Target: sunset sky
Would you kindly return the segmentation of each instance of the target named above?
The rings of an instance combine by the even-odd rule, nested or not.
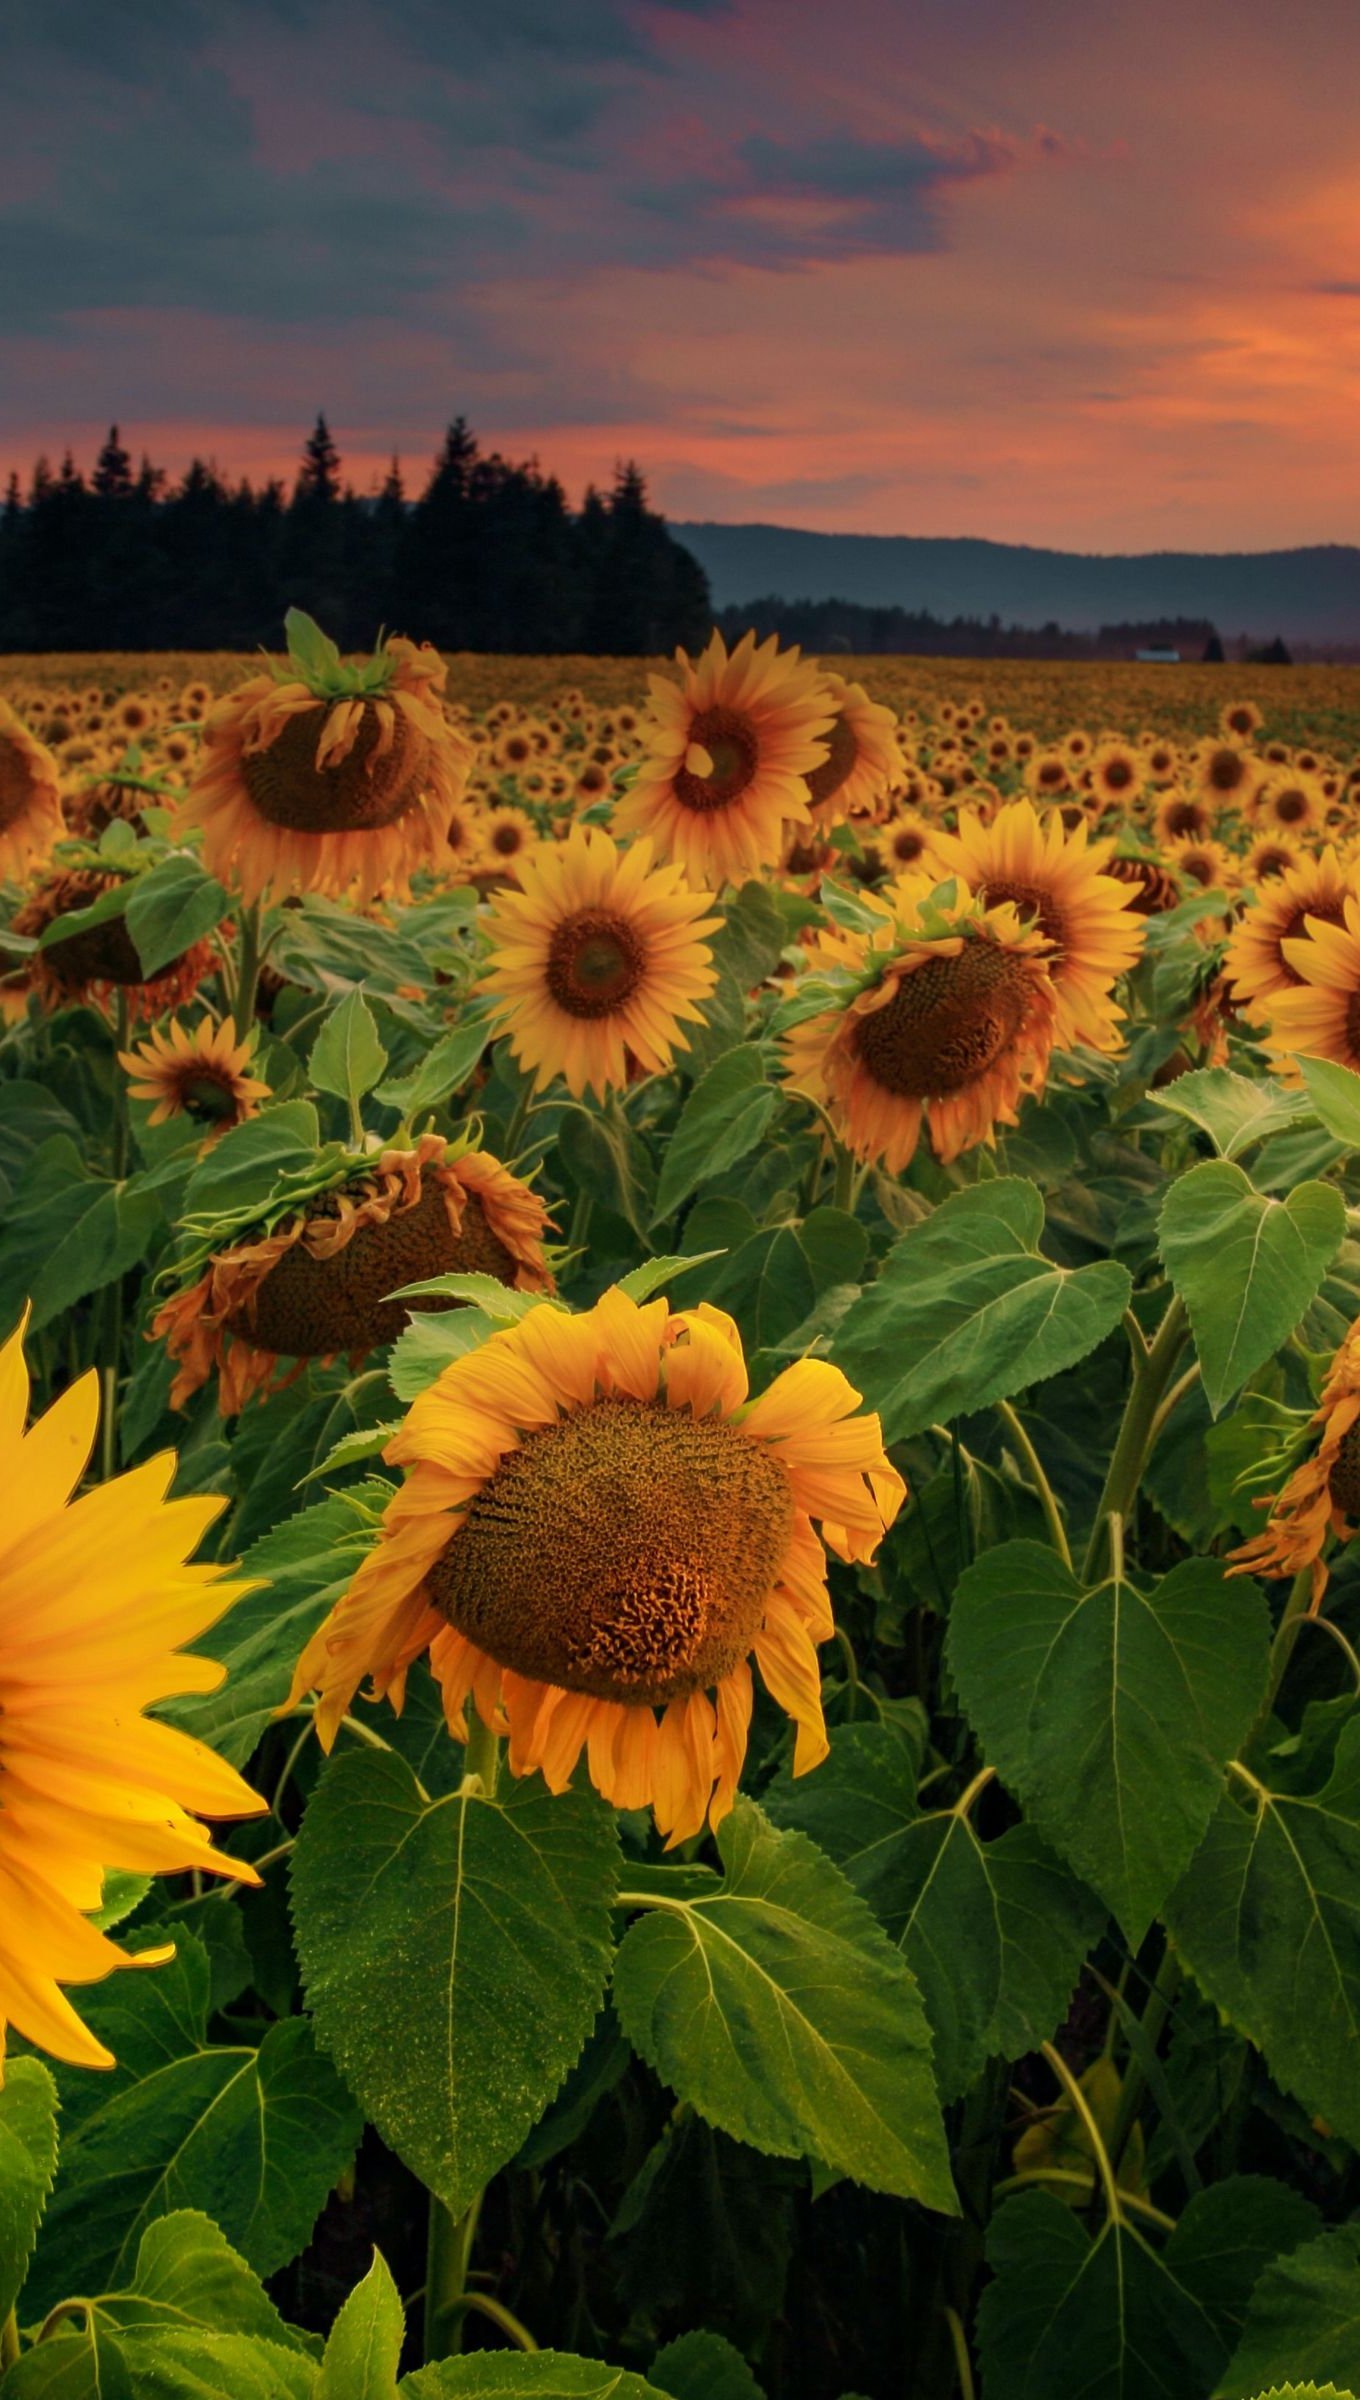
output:
[[[849,530],[979,535],[1082,549],[1241,548],[1360,539],[1360,11],[1332,0],[1147,0],[708,0],[201,0],[20,0],[6,12],[4,144],[0,144],[0,469],[70,446],[86,467],[108,421],[174,471],[198,450],[230,473],[293,475],[300,435],[324,406],[356,487],[367,489],[396,449],[414,492],[450,414],[464,410],[487,446],[540,455],[574,496],[633,452],[668,514]]]

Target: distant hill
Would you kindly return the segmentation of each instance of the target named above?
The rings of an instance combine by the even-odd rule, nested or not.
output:
[[[1035,628],[1051,623],[1086,632],[1116,621],[1182,617],[1211,621],[1228,637],[1241,633],[1321,644],[1360,641],[1360,547],[1327,545],[1267,552],[1214,554],[1170,552],[1100,556],[969,539],[820,533],[767,524],[726,524],[670,521],[670,532],[706,569],[716,608],[738,605],[769,594],[903,607],[944,618],[989,616]]]

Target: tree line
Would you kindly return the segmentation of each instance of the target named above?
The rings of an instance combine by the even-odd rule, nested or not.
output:
[[[988,658],[1100,660],[1130,659],[1141,649],[1176,649],[1183,660],[1224,661],[1227,657],[1259,663],[1290,663],[1290,653],[1279,637],[1263,648],[1244,635],[1225,644],[1209,620],[1178,617],[1103,625],[1094,633],[1065,629],[1052,620],[1039,628],[1003,623],[999,617],[957,616],[948,620],[898,605],[874,605],[833,598],[787,600],[776,594],[718,611],[716,622],[729,640],[752,626],[763,639],[770,632],[815,654],[900,655]]]
[[[279,480],[231,482],[198,458],[176,484],[144,457],[138,469],[113,426],[87,482],[68,453],[57,471],[40,458],[26,493],[12,474],[0,513],[0,651],[277,648],[285,609],[303,607],[347,650],[369,646],[382,626],[450,651],[643,655],[702,645],[712,620],[707,577],[649,504],[645,479],[634,462],[620,463],[608,493],[591,488],[574,512],[558,479],[527,463],[484,452],[463,416],[452,421],[423,492],[410,503],[396,459],[379,494],[361,497],[343,482],[340,456],[323,415],[307,439],[291,494]]]

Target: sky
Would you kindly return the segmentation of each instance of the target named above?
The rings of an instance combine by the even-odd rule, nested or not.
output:
[[[704,0],[126,0],[7,0],[0,180],[0,473],[69,446],[87,468],[107,425],[176,473],[198,452],[232,475],[294,474],[301,435],[324,408],[356,489],[372,488],[395,451],[416,493],[449,417],[465,412],[486,447],[542,459],[573,497],[635,455],[667,515],[871,532],[974,535],[1083,550],[1248,549],[1360,539],[1360,9],[1339,0]]]

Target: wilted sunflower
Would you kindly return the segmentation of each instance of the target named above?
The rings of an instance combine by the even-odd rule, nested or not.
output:
[[[841,930],[819,937],[812,966],[851,971],[856,980],[826,1009],[801,1021],[785,1038],[785,1071],[790,1082],[823,1104],[844,1145],[861,1160],[881,1160],[891,1174],[902,1172],[916,1149],[924,1121],[936,1155],[946,1163],[980,1143],[992,1143],[997,1123],[1012,1124],[1023,1091],[1041,1091],[1055,1034],[1057,999],[1048,964],[1049,942],[1037,925],[1026,926],[1011,902],[988,907],[965,896],[951,905],[933,900],[929,877],[902,879],[885,901],[882,924],[870,935]]]
[[[220,1413],[233,1416],[254,1396],[293,1379],[305,1361],[347,1355],[353,1363],[403,1330],[409,1311],[436,1312],[458,1304],[434,1295],[397,1303],[389,1296],[408,1283],[448,1273],[485,1273],[509,1288],[532,1292],[552,1290],[552,1278],[543,1247],[549,1227],[543,1200],[493,1157],[427,1133],[409,1150],[388,1149],[370,1161],[349,1161],[336,1180],[299,1205],[294,1201],[212,1255],[200,1273],[163,1303],[151,1326],[179,1366],[170,1401],[178,1407],[218,1371]]]
[[[65,831],[57,763],[51,751],[30,733],[9,704],[0,698],[0,877],[22,882],[35,867],[43,863]]]
[[[634,782],[614,812],[617,830],[650,835],[660,857],[677,860],[690,883],[719,885],[778,863],[785,821],[809,819],[808,776],[826,760],[834,708],[821,671],[795,648],[781,653],[774,635],[757,648],[753,632],[744,636],[730,656],[719,632],[696,663],[677,650],[680,683],[652,674],[643,758]]]
[[[1314,1450],[1291,1474],[1280,1491],[1264,1504],[1270,1511],[1265,1529],[1231,1554],[1230,1575],[1256,1574],[1283,1579],[1311,1569],[1311,1606],[1316,1612],[1329,1579],[1323,1553],[1329,1531],[1348,1541],[1360,1530],[1360,1322],[1354,1322],[1334,1354],[1311,1426],[1321,1434]]]
[[[253,1041],[237,1042],[230,1019],[216,1025],[206,1016],[190,1033],[175,1019],[167,1031],[155,1030],[132,1050],[119,1053],[119,1062],[130,1077],[129,1097],[154,1104],[148,1123],[154,1127],[181,1113],[203,1128],[211,1140],[258,1112],[259,1101],[269,1096],[269,1085],[248,1072],[254,1049]]]
[[[644,838],[622,852],[603,829],[575,826],[562,844],[543,844],[523,867],[521,888],[497,894],[487,924],[492,963],[479,988],[494,994],[494,1010],[518,1064],[534,1073],[538,1091],[560,1073],[575,1097],[589,1087],[600,1097],[627,1082],[629,1054],[651,1073],[666,1072],[676,1049],[689,1047],[680,1025],[704,1021],[698,1005],[716,985],[711,951],[701,937],[718,929],[723,919],[705,914],[713,895],[687,889],[678,865],[652,866],[652,843]]]
[[[416,866],[444,863],[450,815],[465,785],[471,745],[444,717],[441,701],[447,669],[433,648],[395,637],[359,666],[346,666],[311,621],[289,611],[290,651],[287,663],[249,680],[214,707],[204,722],[200,762],[185,804],[185,821],[204,827],[204,858],[209,870],[254,900],[266,888],[373,897],[380,890],[403,893]]]
[[[123,913],[115,913],[33,950],[27,961],[30,983],[48,1010],[87,999],[103,1004],[123,994],[134,1017],[150,1020],[185,1003],[218,962],[212,941],[204,937],[148,977]],[[130,879],[92,869],[73,868],[57,870],[43,879],[13,917],[11,931],[37,938],[59,919],[79,915],[125,885]]]
[[[1304,934],[1309,917],[1337,927],[1342,924],[1346,899],[1356,888],[1353,873],[1342,866],[1334,846],[1328,845],[1318,858],[1303,858],[1258,889],[1253,903],[1234,930],[1224,962],[1235,1000],[1253,1015],[1261,1014],[1261,1004],[1298,985],[1303,979],[1284,948]]]
[[[224,1671],[205,1657],[181,1655],[249,1586],[220,1580],[220,1569],[185,1563],[225,1503],[219,1498],[165,1499],[176,1461],[169,1452],[72,1500],[91,1453],[98,1422],[98,1375],[91,1369],[25,1433],[29,1391],[20,1330],[0,1350],[0,1456],[6,1481],[0,1527],[0,2063],[8,2025],[61,2060],[93,2068],[114,2063],[58,1987],[97,1981],[119,1966],[162,1963],[170,1949],[129,1956],[88,1920],[101,1904],[104,1872],[171,1873],[192,1868],[257,1883],[253,1868],[217,1852],[198,1818],[260,1814],[265,1805],[210,1749],[142,1711],[171,1695],[214,1690]]]
[[[386,1457],[410,1473],[386,1511],[382,1539],[299,1660],[290,1706],[315,1689],[317,1730],[328,1747],[362,1680],[400,1707],[409,1665],[427,1649],[452,1730],[462,1739],[469,1695],[485,1725],[510,1735],[509,1766],[564,1790],[584,1747],[593,1784],[619,1808],[650,1806],[671,1844],[690,1837],[730,1808],[743,1763],[752,1704],[751,1662],[796,1727],[795,1773],[826,1756],[817,1647],[833,1633],[823,1544],[847,1560],[870,1561],[906,1490],[885,1456],[877,1417],[855,1414],[860,1396],[829,1363],[801,1360],[751,1404],[740,1338],[732,1320],[710,1306],[673,1314],[664,1298],[640,1305],[616,1288],[578,1317],[542,1306],[453,1364],[417,1399]]]
[[[1336,924],[1310,912],[1301,938],[1285,938],[1281,944],[1286,964],[1294,971],[1295,980],[1289,988],[1274,991],[1267,1003],[1270,1023],[1264,1046],[1290,1067],[1300,1055],[1328,1059],[1360,1072],[1360,899],[1349,892],[1343,903],[1342,923]]]
[[[861,814],[880,814],[890,786],[901,766],[894,713],[888,708],[873,701],[864,687],[827,670],[822,678],[835,713],[825,734],[828,755],[806,775],[807,789],[815,821],[827,827]]]
[[[1111,844],[1091,844],[1084,823],[1068,830],[1053,812],[1045,822],[1027,799],[1003,807],[988,825],[972,810],[962,812],[956,834],[937,833],[932,856],[991,904],[1011,903],[1045,935],[1057,1012],[1055,1039],[1062,1046],[1084,1043],[1103,1052],[1116,1048],[1119,1040],[1119,1012],[1112,996],[1116,981],[1138,958],[1146,935],[1126,885],[1106,870]]]

